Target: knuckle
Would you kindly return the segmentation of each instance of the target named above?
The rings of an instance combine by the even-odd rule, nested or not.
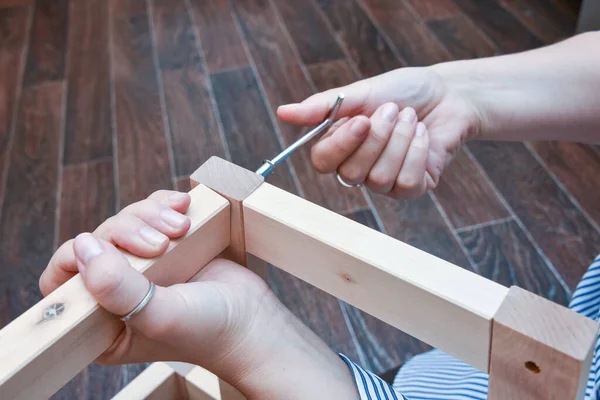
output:
[[[396,186],[402,191],[412,191],[419,187],[420,183],[420,182],[418,178],[414,176],[405,176],[403,177],[399,177],[396,182]]]
[[[315,170],[322,174],[329,172],[329,164],[326,159],[323,155],[319,154],[319,152],[315,150],[314,149],[311,153],[311,162]]]
[[[375,186],[385,192],[389,191],[394,182],[394,178],[387,174],[383,170],[379,169],[377,170],[372,170],[369,175],[368,180]]]
[[[364,174],[361,167],[357,165],[349,164],[351,165],[345,165],[340,169],[339,173],[343,179],[349,183],[361,183],[364,179]]]
[[[112,268],[104,268],[102,273],[94,274],[88,274],[89,276],[86,285],[89,291],[98,297],[105,298],[116,296],[122,288],[124,281],[124,275],[117,273],[116,269]],[[94,269],[90,268],[90,272]]]
[[[372,129],[369,134],[369,136],[373,142],[374,142],[379,146],[383,146],[388,143],[387,142],[389,138],[389,136],[384,130]]]

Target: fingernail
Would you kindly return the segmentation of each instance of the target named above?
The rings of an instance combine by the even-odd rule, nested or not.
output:
[[[179,228],[184,224],[186,220],[185,216],[169,208],[161,211],[160,216],[163,221],[169,225],[175,228]]]
[[[391,103],[384,106],[381,112],[381,115],[383,119],[389,122],[395,122],[398,116],[398,106],[395,104]]]
[[[168,238],[164,235],[158,231],[151,227],[145,226],[139,230],[140,235],[145,241],[153,246],[161,246]]]
[[[88,264],[93,258],[104,252],[104,249],[94,236],[88,233],[86,233],[78,236],[75,243],[75,249],[77,256],[84,264]]]
[[[181,192],[175,192],[170,194],[169,193],[168,199],[169,201],[174,202],[179,202],[183,200],[186,194]]]
[[[290,104],[282,105],[278,108],[281,109],[291,108],[299,105],[299,103],[292,103]]]
[[[401,111],[401,112],[399,117],[401,121],[413,124],[416,121],[417,117],[415,110],[411,108],[406,108]]]
[[[421,123],[420,122],[417,126],[415,134],[417,137],[421,137],[425,135],[427,130],[425,124]]]

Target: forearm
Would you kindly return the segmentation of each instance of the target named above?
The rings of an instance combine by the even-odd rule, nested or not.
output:
[[[333,398],[353,400],[359,397],[353,377],[345,362],[336,354],[313,332],[300,321],[278,301],[264,304],[269,310],[265,315],[269,314],[274,317],[256,321],[252,332],[244,343],[233,350],[231,354],[214,368],[215,372],[234,386],[249,400],[302,399]]]
[[[480,125],[476,129],[480,140],[555,140],[600,143],[600,32],[580,35],[551,46],[522,53],[491,58],[444,63],[433,67],[444,79],[450,90],[457,91],[471,101],[479,117]]]

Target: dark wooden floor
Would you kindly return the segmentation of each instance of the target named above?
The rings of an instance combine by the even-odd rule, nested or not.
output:
[[[0,327],[8,323],[40,299],[37,279],[57,245],[82,231],[89,230],[127,204],[139,200],[158,188],[187,188],[187,175],[213,154],[225,157],[253,169],[305,130],[277,122],[273,112],[278,105],[302,100],[313,92],[400,67],[520,51],[559,40],[573,33],[578,4],[565,0],[205,0],[42,0],[0,10]],[[583,272],[600,247],[600,154],[596,148],[577,144],[541,143],[472,143],[460,154],[435,191],[416,201],[396,202],[364,192],[344,190],[329,176],[320,176],[310,168],[308,149],[298,154],[272,178],[274,184],[427,251],[507,285],[516,284],[564,304]],[[271,268],[269,281],[282,300],[331,346],[379,373],[426,349],[423,344],[284,273]],[[109,398],[144,367],[103,368],[91,366],[57,394],[56,398]]]

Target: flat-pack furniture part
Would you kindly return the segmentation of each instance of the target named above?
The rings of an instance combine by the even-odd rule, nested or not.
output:
[[[517,287],[508,288],[357,223],[264,182],[263,177],[214,156],[192,174],[191,205],[187,214],[193,226],[185,237],[171,243],[167,254],[155,259],[143,259],[127,255],[133,266],[159,285],[169,285],[186,281],[216,256],[223,256],[245,265],[247,253],[255,256],[339,298],[397,328],[490,374],[489,399],[583,399],[598,331],[598,323]],[[77,275],[0,331],[0,399],[18,399],[31,400],[48,398],[109,347],[123,327],[118,318],[99,308]],[[115,397],[121,399],[165,399],[176,398],[233,400],[243,398],[236,390],[201,368],[177,364],[155,363]]]

